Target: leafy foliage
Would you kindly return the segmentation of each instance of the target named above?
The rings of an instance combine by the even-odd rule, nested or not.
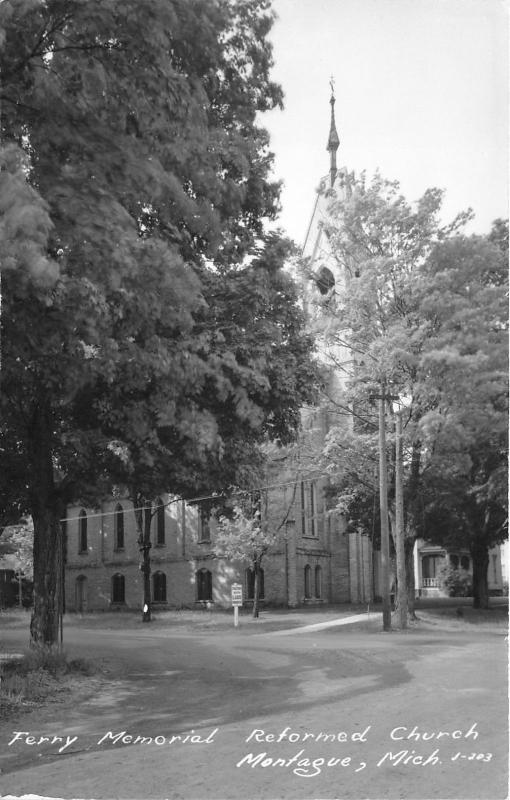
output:
[[[407,529],[410,545],[417,534],[446,545],[454,542],[470,548],[475,565],[475,603],[487,602],[486,567],[488,549],[504,539],[506,514],[507,349],[505,297],[508,225],[498,220],[489,236],[463,236],[458,231],[470,214],[461,214],[448,226],[438,224],[442,194],[430,189],[412,208],[398,192],[398,185],[376,177],[368,187],[363,176],[352,182],[346,200],[333,203],[328,231],[335,256],[346,274],[346,288],[335,309],[336,328],[328,319],[328,334],[350,350],[351,372],[347,400],[357,412],[352,433],[343,426],[331,431],[325,454],[331,471],[339,474],[339,501],[345,514],[367,527],[367,492],[366,455],[376,449],[376,431],[369,414],[369,400],[383,391],[390,396],[407,396],[413,401],[404,413]]]
[[[268,531],[261,521],[260,514],[247,515],[240,506],[234,506],[232,518],[223,516],[219,518],[214,543],[215,553],[218,557],[222,557],[235,561],[240,561],[252,565],[258,563],[274,541],[274,535]]]
[[[17,269],[23,273],[23,277],[36,283],[50,285],[57,279],[58,267],[55,261],[48,257],[47,250],[50,233],[53,227],[47,205],[35,188],[28,183],[27,178],[29,163],[26,155],[16,144],[12,143],[0,148],[0,272]]]
[[[378,498],[378,441],[376,433],[372,430],[363,433],[359,431],[333,429],[326,442],[323,453],[325,467],[330,477],[330,486],[328,491],[335,508],[345,519],[347,532],[351,533],[358,532],[370,535],[375,545],[379,540],[380,520]]]
[[[231,517],[221,516],[218,521],[214,544],[214,552],[217,557],[248,564],[254,571],[254,593],[253,616],[257,618],[259,614],[260,574],[262,560],[275,539],[274,533],[270,532],[263,522],[259,511],[248,513],[240,506],[235,506]]]
[[[289,247],[277,234],[266,235],[265,224],[277,215],[279,186],[269,178],[272,160],[266,131],[258,125],[258,114],[281,104],[281,90],[271,81],[270,8],[267,0],[49,0],[45,3],[7,0],[0,5],[2,100],[1,139],[10,160],[0,179],[9,182],[9,206],[0,206],[0,224],[10,237],[2,246],[11,260],[3,274],[3,387],[0,444],[8,461],[0,487],[1,512],[7,519],[30,510],[35,523],[35,611],[32,638],[50,641],[55,629],[55,565],[59,522],[69,502],[93,504],[115,486],[126,486],[133,496],[151,498],[166,490],[188,496],[203,488],[248,483],[261,456],[257,446],[267,437],[285,442],[296,432],[299,404],[309,395],[314,372],[293,285],[281,269]]]
[[[381,383],[403,390],[406,380],[413,380],[416,357],[421,344],[420,331],[414,332],[412,321],[419,307],[409,291],[416,274],[427,258],[435,244],[456,232],[469,217],[469,212],[459,215],[450,225],[442,226],[439,219],[443,193],[436,189],[429,190],[413,206],[400,194],[398,183],[385,180],[377,173],[369,184],[363,172],[359,177],[351,177],[346,199],[332,202],[330,210],[331,217],[326,227],[335,258],[345,276],[345,290],[338,299],[335,311],[339,324],[335,335],[339,343],[344,343],[344,333],[355,360],[355,385],[360,387],[362,402],[371,394],[379,392]]]
[[[434,403],[420,421],[423,447],[423,518],[429,539],[450,545],[460,542],[471,550],[475,565],[474,587],[476,603],[486,603],[486,579],[480,589],[477,565],[486,563],[488,549],[506,538],[507,504],[507,366],[508,351],[505,294],[502,290],[507,280],[505,258],[501,249],[493,245],[490,237],[454,238],[433,252],[428,262],[421,287],[417,285],[424,322],[433,330],[422,361]]]
[[[441,571],[440,578],[441,583],[448,593],[449,597],[467,597],[472,595],[472,579],[470,574],[465,570],[453,568],[449,566]]]
[[[31,522],[25,521],[19,524],[7,527],[2,531],[0,539],[0,556],[7,554],[12,555],[15,563],[15,569],[20,572],[27,580],[31,580],[33,576],[33,526]]]

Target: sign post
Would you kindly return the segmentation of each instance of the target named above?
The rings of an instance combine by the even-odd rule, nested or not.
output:
[[[231,602],[234,609],[234,626],[238,627],[239,622],[238,613],[239,607],[242,606],[243,601],[242,592],[242,585],[238,583],[231,584]]]

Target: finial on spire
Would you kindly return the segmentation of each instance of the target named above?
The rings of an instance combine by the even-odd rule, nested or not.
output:
[[[333,76],[331,76],[330,81],[331,95],[330,99],[331,111],[331,117],[329,137],[326,149],[330,152],[330,185],[333,187],[337,173],[336,158],[336,152],[339,146],[340,140],[336,128],[334,109],[335,104],[334,85],[335,81]]]

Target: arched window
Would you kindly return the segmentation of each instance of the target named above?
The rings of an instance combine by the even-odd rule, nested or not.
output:
[[[119,550],[124,549],[124,512],[122,507],[119,502],[116,506],[114,514],[114,546],[115,550]]]
[[[79,552],[84,553],[88,552],[87,529],[87,517],[86,512],[83,508],[79,514],[79,520],[78,524],[79,534]]]
[[[115,574],[112,576],[111,595],[111,603],[125,603],[125,577],[121,574]]]
[[[450,554],[449,558],[452,569],[457,570],[459,566],[459,559],[458,555]]]
[[[315,598],[320,599],[322,595],[322,571],[321,566],[315,566]]]
[[[255,572],[253,568],[247,568],[245,573],[246,593],[246,598],[253,601],[255,593]],[[259,573],[259,599],[264,599],[264,571],[261,567]]]
[[[304,569],[304,593],[305,599],[309,599],[312,597],[311,586],[311,569],[310,565],[306,565]]]
[[[200,601],[212,601],[212,576],[210,571],[204,568],[202,568],[196,572],[197,599]]]
[[[154,602],[166,602],[167,598],[166,580],[166,576],[162,571],[158,571],[153,574],[153,598]]]
[[[464,555],[462,555],[460,560],[461,568],[464,570],[469,571],[470,567],[470,560],[468,556]]]
[[[156,545],[165,545],[165,506],[162,499],[158,498],[156,502],[157,507],[156,516]]]

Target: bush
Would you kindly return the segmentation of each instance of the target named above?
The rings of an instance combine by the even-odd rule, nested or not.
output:
[[[49,646],[42,646],[28,650],[21,659],[13,661],[9,665],[10,668],[14,668],[18,674],[24,675],[41,670],[46,672],[54,677],[67,671],[67,662],[65,653],[57,648]]]
[[[447,567],[443,569],[440,577],[442,585],[450,597],[468,597],[472,595],[472,577],[470,573],[462,569],[456,569],[452,567]]]
[[[54,698],[56,693],[66,689],[66,676],[77,673],[91,675],[95,671],[93,665],[84,659],[78,658],[67,660],[65,653],[54,647],[38,647],[28,651],[22,656],[10,659],[0,664],[0,713],[7,715],[38,703],[49,697]]]

